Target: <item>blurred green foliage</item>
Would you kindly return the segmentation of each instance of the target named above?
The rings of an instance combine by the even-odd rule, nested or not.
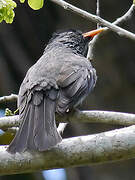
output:
[[[13,21],[15,15],[14,10],[14,8],[18,5],[12,0],[0,0],[0,24],[3,20],[7,23],[10,23],[10,25]],[[28,5],[34,10],[38,10],[43,7],[44,1],[45,0],[28,0]],[[21,3],[23,3],[26,1],[24,0],[20,0]]]
[[[0,0],[0,24],[3,20],[7,23],[12,23],[14,18],[15,14],[13,10],[16,6],[17,6],[15,2],[11,0]]]
[[[45,0],[28,0],[28,5],[34,10],[38,10],[43,7],[44,1]],[[20,0],[21,3],[24,3],[26,1],[24,0]]]

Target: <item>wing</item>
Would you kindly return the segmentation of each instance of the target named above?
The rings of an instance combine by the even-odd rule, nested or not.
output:
[[[68,66],[64,65],[64,68],[62,68],[57,82],[60,88],[58,101],[57,104],[57,111],[58,113],[62,113],[67,112],[65,111],[73,106],[76,106],[83,101],[83,100],[91,91],[94,88],[96,81],[97,78],[95,69],[93,68],[92,67],[90,63],[83,63],[82,60],[82,56],[79,64],[79,58],[77,63],[73,63],[71,66],[67,65]],[[87,59],[83,58],[83,60],[88,61]]]

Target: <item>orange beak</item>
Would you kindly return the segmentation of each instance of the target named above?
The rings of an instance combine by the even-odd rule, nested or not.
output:
[[[93,37],[101,32],[105,30],[105,28],[101,28],[99,29],[93,30],[82,34],[84,38],[87,37]]]

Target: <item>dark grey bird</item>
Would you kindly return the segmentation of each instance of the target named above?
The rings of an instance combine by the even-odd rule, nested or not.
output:
[[[70,30],[63,32],[55,33],[51,39],[46,47],[43,55],[28,71],[20,87],[18,101],[19,112],[19,116],[21,123],[19,129],[10,145],[7,150],[12,153],[21,152],[28,150],[44,151],[49,149],[59,143],[62,139],[60,134],[58,133],[55,121],[55,113],[62,114],[62,115],[69,110],[81,103],[85,97],[89,94],[94,87],[97,79],[95,70],[92,66],[90,62],[86,57],[89,42],[93,36],[103,31],[103,29],[98,29],[83,34],[81,31],[75,30]]]

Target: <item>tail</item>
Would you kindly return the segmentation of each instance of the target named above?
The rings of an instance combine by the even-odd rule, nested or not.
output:
[[[55,120],[56,99],[54,97],[54,92],[50,95],[44,95],[40,92],[35,92],[32,97],[30,101],[26,104],[24,111],[22,115],[20,115],[20,118],[22,122],[18,131],[15,137],[7,149],[10,153],[23,152],[26,150],[31,150],[44,151],[54,146],[62,140],[61,136],[60,135],[57,131]]]

